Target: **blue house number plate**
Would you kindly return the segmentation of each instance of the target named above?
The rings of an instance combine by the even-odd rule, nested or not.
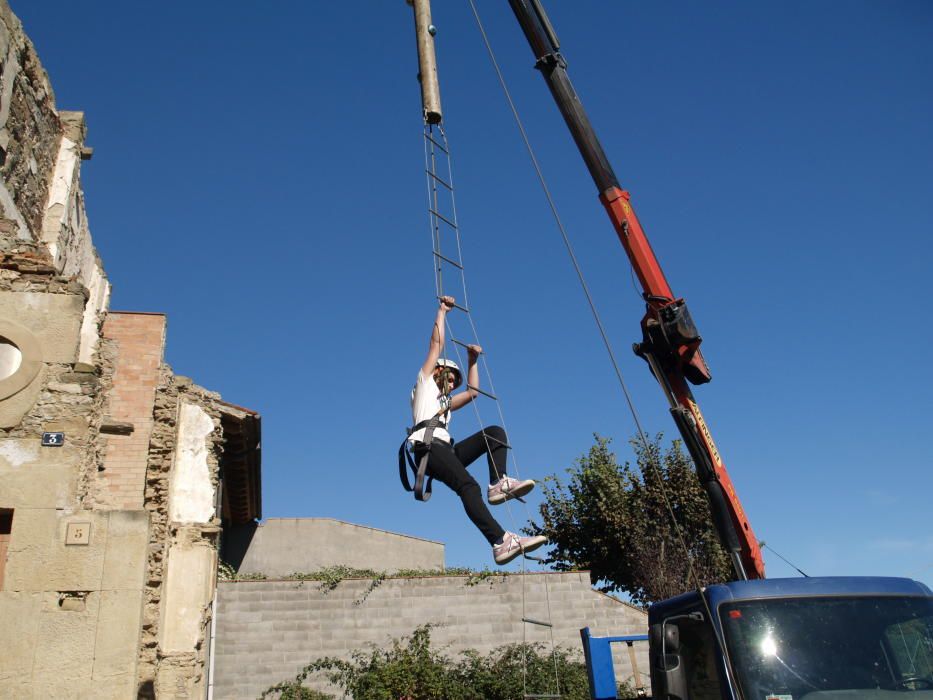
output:
[[[50,446],[55,447],[62,446],[64,442],[64,432],[44,432],[42,435],[42,446]]]

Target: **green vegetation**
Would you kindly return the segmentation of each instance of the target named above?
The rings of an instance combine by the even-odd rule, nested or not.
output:
[[[332,591],[344,580],[359,579],[369,579],[372,583],[355,604],[362,604],[371,593],[384,581],[389,578],[409,578],[442,576],[449,577],[466,577],[465,586],[474,586],[487,582],[491,587],[508,576],[508,572],[491,570],[487,568],[478,571],[464,567],[451,567],[444,569],[402,569],[392,573],[367,569],[359,569],[342,565],[324,567],[313,572],[295,572],[286,576],[282,580],[292,580],[300,582],[311,581],[319,582],[321,591],[325,593]],[[266,575],[261,573],[240,574],[230,565],[225,562],[220,562],[218,570],[218,579],[225,581],[257,581],[268,580]]]
[[[311,662],[291,681],[281,683],[265,691],[261,697],[283,700],[323,700],[327,695],[302,695],[314,692],[303,687],[302,683],[318,674],[341,688],[355,700],[507,700],[521,696],[526,692],[531,694],[556,693],[559,681],[561,697],[567,700],[588,700],[589,693],[585,667],[571,652],[559,647],[551,654],[540,644],[512,644],[503,646],[484,656],[473,650],[464,651],[456,661],[431,647],[431,624],[416,628],[410,637],[394,640],[390,649],[358,650],[352,653],[349,660],[327,657]],[[620,697],[632,697],[635,693],[622,685]]]
[[[546,479],[542,489],[544,501],[540,507],[542,524],[533,523],[527,532],[547,536],[552,547],[544,561],[558,570],[589,569],[593,581],[602,591],[626,591],[634,603],[644,605],[681,593],[692,588],[730,579],[732,572],[728,557],[713,526],[707,498],[699,483],[690,460],[676,440],[662,454],[660,434],[646,449],[640,442],[632,441],[637,459],[637,471],[627,463],[620,466],[606,439],[595,435],[595,445],[568,470],[566,484],[554,475]],[[664,497],[665,492],[687,551],[673,526],[671,515]]]

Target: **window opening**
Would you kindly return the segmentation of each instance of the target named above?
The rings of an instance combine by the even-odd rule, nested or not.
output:
[[[3,590],[5,567],[7,556],[8,546],[10,539],[12,527],[13,513],[13,509],[0,509],[0,590]]]
[[[0,380],[6,379],[16,373],[22,363],[22,353],[16,345],[5,337],[0,336]]]

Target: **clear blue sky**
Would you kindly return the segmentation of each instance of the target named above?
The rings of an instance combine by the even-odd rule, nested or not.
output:
[[[811,575],[882,574],[933,580],[931,389],[933,226],[933,6],[925,2],[547,2],[577,89],[676,292],[688,297],[715,379],[696,393],[758,535]],[[490,561],[487,546],[443,487],[429,504],[416,504],[398,485],[394,453],[409,419],[408,394],[423,356],[435,306],[412,17],[403,1],[272,3],[12,0],[52,79],[59,108],[85,110],[95,156],[82,169],[92,233],[114,286],[113,309],[166,312],[169,320],[167,359],[176,371],[263,415],[263,510],[267,517],[331,517],[446,542],[448,564],[482,566]],[[472,307],[524,477],[560,473],[591,446],[593,432],[612,437],[623,459],[635,429],[465,2],[435,2],[441,86],[454,166]],[[623,252],[505,1],[478,3],[648,431],[675,434],[662,395],[628,347],[637,338],[641,308]],[[466,410],[454,422],[460,437],[478,426]],[[794,572],[766,552],[771,577]]]

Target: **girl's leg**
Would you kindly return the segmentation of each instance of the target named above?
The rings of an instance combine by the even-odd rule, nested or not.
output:
[[[480,488],[476,481],[468,472],[451,447],[443,443],[436,442],[432,445],[427,470],[428,474],[448,486],[460,497],[465,511],[470,519],[492,545],[501,542],[505,531],[492,516],[483,500]],[[415,450],[416,459],[420,459],[421,450]]]
[[[507,437],[504,429],[498,426],[489,426],[463,440],[456,443],[454,450],[461,463],[467,466],[486,453],[489,472],[489,483],[494,484],[502,477],[506,476],[507,462]]]

